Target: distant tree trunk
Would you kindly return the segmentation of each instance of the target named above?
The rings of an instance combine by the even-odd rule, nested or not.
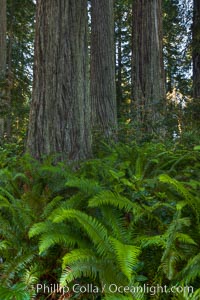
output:
[[[5,100],[4,97],[6,96],[5,93],[5,86],[6,66],[6,22],[7,24],[6,17],[6,0],[0,0],[0,139],[4,134],[4,121],[3,114],[2,110],[4,109],[4,104]]]
[[[117,31],[116,36],[116,91],[117,107],[118,115],[120,118],[120,111],[123,100],[122,83],[122,19],[123,15],[122,14],[120,6],[117,11],[116,22]]]
[[[114,27],[113,4],[113,0],[92,0],[91,3],[92,7],[91,8],[91,90],[92,112],[92,118],[93,128],[102,133],[106,137],[111,137],[116,129],[117,125],[116,91],[115,76],[115,59],[114,36]]]
[[[122,46],[121,35],[118,40],[118,46],[117,44],[118,51],[117,56],[118,54],[117,63],[117,94],[117,103],[118,109],[120,109],[122,102],[123,98],[122,87]]]
[[[34,157],[39,158],[45,154],[60,153],[63,159],[77,160],[87,158],[90,154],[90,149],[91,145],[90,136],[90,109],[88,83],[87,22],[87,0],[38,0],[37,6],[35,52],[34,82],[33,89],[33,97],[31,106],[29,130],[28,134],[27,149]]]
[[[162,54],[162,23],[161,0],[133,0],[133,49],[132,82],[132,90],[134,106],[134,110],[136,111],[136,118],[140,129],[145,133],[156,133],[160,132],[161,125],[163,117],[162,118],[163,109],[165,105],[165,100],[164,70]]]
[[[14,27],[14,24],[13,24],[15,16],[14,17],[15,7],[16,3],[14,1],[11,6],[10,15],[10,19],[11,19],[8,30],[8,36],[7,55],[7,65],[6,92],[6,100],[7,98],[6,104],[7,108],[6,111],[5,130],[6,135],[8,138],[11,137],[12,123],[12,113],[11,92],[14,85],[14,74],[12,68],[13,68],[12,64],[13,54],[14,32],[13,34]]]
[[[200,99],[200,4],[199,0],[194,0],[194,4],[193,23],[193,97],[196,99]]]

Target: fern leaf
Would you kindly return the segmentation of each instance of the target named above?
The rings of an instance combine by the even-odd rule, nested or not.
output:
[[[129,236],[127,233],[127,228],[125,228],[124,220],[124,216],[123,215],[120,211],[115,208],[111,209],[110,207],[104,206],[106,207],[101,207],[101,211],[104,224],[108,230],[111,234],[113,236],[125,243],[128,243],[129,237]]]
[[[0,300],[14,300],[12,299],[21,300],[30,300],[30,296],[28,292],[26,290],[26,286],[22,283],[17,283],[10,288],[6,287],[0,287]]]
[[[188,262],[186,266],[181,273],[182,278],[182,282],[185,284],[190,284],[188,283],[193,282],[200,277],[200,253],[198,253],[198,254],[191,258]]]
[[[93,279],[97,278],[98,273],[100,268],[100,263],[97,259],[96,257],[94,260],[94,257],[89,255],[87,259],[85,256],[82,256],[82,260],[74,261],[74,263],[71,263],[70,266],[66,267],[63,271],[60,278],[60,284],[61,286],[65,286],[67,281],[67,283],[69,283],[73,281],[75,279],[86,277]]]
[[[126,212],[130,212],[132,211],[134,215],[138,218],[140,217],[143,212],[142,208],[138,205],[136,203],[132,202],[127,198],[116,193],[114,193],[110,191],[102,191],[102,192],[98,194],[90,200],[88,206],[91,207],[98,207],[104,205],[110,205],[126,211]]]
[[[58,206],[58,203],[59,205],[62,199],[63,201],[63,197],[61,196],[56,196],[56,197],[52,199],[50,203],[47,204],[45,208],[42,216],[44,217],[44,218],[49,216],[52,211]]]
[[[119,264],[121,270],[125,275],[128,279],[130,282],[133,272],[133,267],[136,265],[138,261],[138,257],[140,253],[140,251],[139,247],[138,247],[131,245],[122,244],[121,242],[116,239],[112,238],[110,238],[110,240],[112,244],[115,251],[117,260]]]
[[[0,196],[0,208],[4,207],[7,208],[11,208],[11,205],[7,198],[1,195]]]
[[[187,244],[193,245],[197,245],[197,244],[189,235],[182,233],[181,234],[180,232],[176,234],[176,240],[177,240],[182,243]]]
[[[57,245],[61,245],[67,247],[72,247],[76,245],[78,245],[81,247],[83,247],[87,245],[86,241],[81,239],[80,236],[80,232],[71,232],[70,228],[65,227],[65,229],[63,230],[57,226],[53,229],[55,230],[42,235],[40,239],[39,246],[39,252],[40,254],[44,252],[51,247]]]
[[[174,186],[177,191],[184,196],[185,199],[191,198],[191,196],[189,192],[185,188],[182,183],[181,183],[175,179],[170,177],[170,176],[166,174],[163,174],[159,175],[159,180],[164,183],[170,184],[170,185]]]
[[[197,205],[197,203],[198,199],[197,199],[185,188],[183,184],[175,179],[170,177],[170,176],[166,174],[162,174],[159,176],[159,180],[164,183],[166,183],[174,187],[178,193],[182,195],[190,206],[193,208],[194,212],[195,213],[197,218],[197,222],[199,223],[200,219],[199,211]]]
[[[98,260],[98,259],[92,250],[88,248],[85,248],[81,249],[75,249],[68,253],[63,257],[63,262],[62,266],[63,270],[65,267],[70,267],[70,269],[72,269],[72,265],[78,262],[81,266],[82,263],[91,262],[93,261],[94,262]]]
[[[141,241],[141,247],[144,248],[150,247],[153,246],[164,248],[166,244],[166,239],[165,235],[158,235],[154,236],[150,236],[146,237],[141,236],[137,239]]]
[[[108,242],[108,233],[106,228],[96,219],[80,211],[71,209],[68,210],[64,209],[60,209],[60,211],[57,211],[56,214],[51,215],[51,220],[56,223],[59,223],[66,220],[76,220],[82,227],[85,230],[93,244],[95,245],[98,252],[103,255],[104,253],[109,252],[110,248],[110,246]]]
[[[69,180],[66,184],[67,187],[73,187],[77,188],[84,193],[90,196],[91,195],[93,195],[97,193],[102,189],[98,182],[95,181],[90,179],[80,178],[76,178]]]
[[[1,187],[0,188],[0,193],[4,196],[12,203],[14,203],[15,199],[11,193],[10,193],[5,189]]]
[[[31,238],[35,236],[37,236],[43,233],[47,232],[52,228],[53,228],[52,222],[51,222],[48,220],[44,222],[40,222],[35,224],[30,228],[29,233],[29,238]]]

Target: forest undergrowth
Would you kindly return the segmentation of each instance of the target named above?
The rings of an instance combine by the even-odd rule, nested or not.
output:
[[[69,165],[65,162],[54,163],[54,157],[46,157],[41,163],[26,155],[13,154],[14,147],[1,148],[0,171],[0,300],[53,299],[174,299],[199,299],[200,295],[199,281],[200,273],[200,197],[200,145],[189,149],[177,142],[170,146],[159,143],[145,143],[141,146],[133,142],[128,144],[120,143],[113,145],[101,144],[95,158],[78,164]]]

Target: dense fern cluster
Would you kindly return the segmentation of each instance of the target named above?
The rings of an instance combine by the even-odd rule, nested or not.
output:
[[[46,158],[42,164],[26,156],[14,162],[11,169],[2,165],[0,176],[0,299],[45,299],[48,295],[50,299],[74,299],[136,299],[199,299],[200,257],[199,249],[200,233],[200,154],[198,146],[194,150],[170,149],[162,144],[148,144],[141,146],[134,144],[130,145],[119,144],[112,147],[105,145],[99,154],[98,158],[82,163],[78,168],[70,167],[63,163],[54,164],[52,159]],[[71,289],[63,295],[57,290],[45,291],[37,291],[36,284],[51,285],[59,282],[61,288],[66,286]],[[167,286],[168,293],[156,292],[154,296],[138,287],[145,286]],[[73,292],[73,284],[82,285],[92,284],[99,290],[96,292]],[[170,294],[170,286],[193,286],[194,293],[181,292]],[[113,294],[109,288],[112,285],[127,287],[127,292],[117,291]],[[138,288],[137,292],[133,293],[133,288]]]

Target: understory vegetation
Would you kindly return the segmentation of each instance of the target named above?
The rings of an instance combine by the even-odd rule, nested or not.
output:
[[[200,298],[199,280],[200,276],[200,165],[200,146],[196,145],[190,149],[177,141],[172,146],[161,143],[146,143],[139,145],[134,142],[109,145],[102,143],[94,159],[88,160],[81,164],[61,162],[55,163],[55,158],[46,156],[41,163],[27,156],[14,153],[11,146],[2,148],[0,152],[0,300],[57,299],[104,299],[108,300],[119,299],[175,299],[196,300]],[[114,287],[126,287],[126,290],[118,289]],[[164,293],[160,287],[165,287]]]

